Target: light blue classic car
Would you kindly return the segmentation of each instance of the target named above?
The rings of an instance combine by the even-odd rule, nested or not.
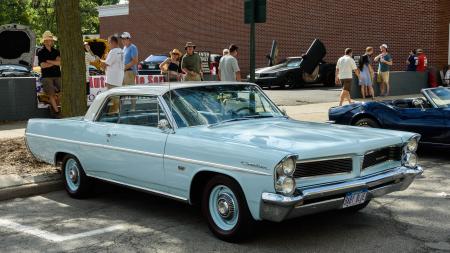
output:
[[[88,195],[95,178],[179,200],[191,204],[200,204],[211,231],[222,240],[235,241],[244,238],[255,220],[280,221],[322,211],[337,209],[356,211],[365,207],[371,199],[392,192],[406,189],[423,170],[417,163],[416,150],[420,136],[414,133],[297,121],[289,118],[254,84],[240,83],[213,82],[209,83],[183,83],[155,86],[130,86],[112,89],[99,95],[95,100],[84,117],[61,119],[30,119],[26,131],[26,141],[30,150],[37,159],[56,165],[60,164],[67,191],[71,197],[80,198]]]

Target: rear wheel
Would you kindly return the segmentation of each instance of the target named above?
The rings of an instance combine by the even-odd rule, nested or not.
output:
[[[243,193],[239,185],[229,177],[219,175],[212,178],[207,184],[204,190],[202,200],[202,209],[203,215],[207,218],[208,226],[213,234],[222,240],[230,242],[235,242],[240,241],[246,238],[253,221]]]
[[[380,128],[380,126],[375,120],[368,118],[363,118],[356,121],[355,126],[363,127]]]
[[[90,192],[91,187],[92,183],[90,178],[87,177],[80,163],[76,157],[72,155],[66,155],[63,160],[61,170],[63,174],[64,185],[66,190],[71,197],[78,198],[82,198],[87,197]]]

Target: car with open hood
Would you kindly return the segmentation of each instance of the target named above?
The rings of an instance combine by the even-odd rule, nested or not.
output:
[[[421,145],[448,147],[450,146],[450,88],[444,87],[435,87],[421,90],[422,95],[418,97],[379,101],[373,101],[356,103],[339,107],[333,107],[329,109],[329,120],[334,123],[339,124],[378,128],[382,128],[399,130],[415,132],[421,134]]]
[[[33,76],[32,69],[35,50],[35,34],[29,27],[18,24],[8,24],[0,26],[0,77],[24,77]]]
[[[277,86],[283,88],[287,87],[292,88],[305,86],[305,84],[322,83],[326,86],[334,86],[335,78],[335,71],[336,65],[327,63],[323,59],[326,55],[326,49],[324,45],[320,40],[316,39],[313,42],[307,52],[301,56],[293,57],[289,57],[283,62],[273,66],[256,69],[255,74],[255,83],[262,87],[268,87]]]
[[[174,84],[129,86],[111,89],[98,95],[84,117],[61,119],[30,119],[26,129],[26,142],[32,154],[38,159],[48,163],[60,165],[66,190],[71,197],[82,198],[92,193],[91,188],[94,178],[130,187],[195,205],[200,205],[211,231],[219,238],[229,241],[236,241],[245,238],[254,222],[259,220],[280,221],[323,211],[344,209],[353,212],[362,209],[374,198],[396,191],[405,190],[422,171],[415,153],[420,135],[406,132],[297,121],[286,116],[256,84],[233,82],[188,82]]]

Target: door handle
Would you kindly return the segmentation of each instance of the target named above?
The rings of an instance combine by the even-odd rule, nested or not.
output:
[[[106,135],[108,138],[117,136],[117,134],[113,133],[107,133]]]

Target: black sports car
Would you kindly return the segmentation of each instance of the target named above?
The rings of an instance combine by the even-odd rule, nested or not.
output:
[[[270,67],[260,68],[255,71],[255,83],[262,87],[267,87],[278,86],[284,89],[287,85],[290,88],[301,87],[306,84],[315,83],[322,83],[326,86],[334,86],[336,64],[326,64],[323,60],[326,54],[326,48],[320,40],[316,39],[309,48],[306,54],[298,57],[290,57],[280,64]]]

